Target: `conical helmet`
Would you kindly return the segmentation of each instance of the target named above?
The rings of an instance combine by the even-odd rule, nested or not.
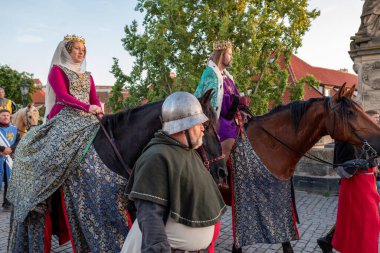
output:
[[[163,125],[162,130],[169,134],[173,134],[190,128],[196,125],[206,122],[208,119],[202,110],[201,104],[195,96],[187,92],[175,92],[166,98],[162,106],[162,115]]]

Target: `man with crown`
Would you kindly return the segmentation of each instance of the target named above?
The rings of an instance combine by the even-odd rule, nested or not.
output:
[[[232,66],[233,57],[232,52],[232,43],[229,41],[220,41],[213,44],[213,51],[209,59],[208,65],[202,74],[201,79],[194,94],[197,97],[201,97],[208,89],[213,89],[214,93],[211,102],[219,120],[219,128],[218,133],[221,141],[223,152],[225,155],[227,161],[233,146],[241,128],[243,123],[240,116],[239,109],[248,106],[250,103],[250,98],[246,96],[240,96],[240,95],[234,83],[232,75],[225,69]]]
[[[232,75],[225,69],[232,66],[232,43],[229,41],[220,41],[213,44],[213,51],[209,59],[208,65],[202,74],[201,79],[194,94],[197,97],[201,97],[208,89],[213,89],[212,105],[216,112],[219,122],[219,127],[218,131],[223,151],[226,157],[227,164],[229,168],[232,194],[224,194],[224,199],[227,204],[232,205],[234,233],[234,242],[232,252],[242,252],[242,247],[253,243],[277,243],[281,241],[284,253],[293,253],[290,240],[298,239],[297,229],[293,219],[293,215],[288,215],[287,220],[294,225],[287,231],[282,231],[282,226],[277,226],[278,222],[269,228],[263,226],[259,229],[242,229],[241,224],[245,224],[246,210],[252,208],[250,200],[244,192],[245,187],[244,182],[240,179],[241,171],[246,171],[249,165],[251,169],[256,166],[256,162],[259,158],[255,156],[255,161],[250,160],[246,154],[252,154],[252,148],[249,142],[245,141],[248,137],[244,131],[242,116],[240,110],[250,105],[250,98],[246,96],[241,96],[236,87]],[[268,237],[264,240],[257,234],[266,229],[271,231],[272,237]],[[252,173],[252,177],[257,176]]]
[[[8,252],[42,252],[47,253],[51,251],[52,234],[57,235],[60,245],[70,241],[74,252],[120,252],[123,243],[128,231],[128,218],[125,211],[127,206],[124,190],[128,181],[109,169],[101,160],[92,143],[93,139],[99,128],[99,121],[95,115],[102,116],[102,111],[91,73],[86,71],[86,50],[84,38],[74,35],[68,35],[58,44],[51,63],[46,90],[45,103],[46,107],[44,124],[33,128],[21,140],[16,150],[12,175],[10,182],[9,199],[13,206],[8,248]]]
[[[2,184],[4,181],[4,185],[3,202],[2,207],[6,209],[10,208],[10,203],[7,198],[7,191],[13,163],[11,155],[13,154],[18,143],[20,139],[20,135],[19,135],[16,127],[10,124],[10,112],[6,109],[0,109],[0,191],[2,188]]]
[[[219,125],[218,134],[220,138],[223,153],[227,162],[236,139],[239,134],[242,134],[243,128],[243,121],[239,109],[247,106],[251,103],[249,97],[240,95],[236,87],[231,74],[227,70],[227,68],[231,67],[233,59],[232,50],[232,42],[223,40],[213,43],[213,51],[209,58],[208,65],[202,74],[201,79],[194,94],[197,97],[202,97],[207,90],[212,89],[213,93],[211,101],[211,104],[215,111],[217,116]],[[214,236],[218,236],[219,231],[216,228]],[[227,197],[225,200],[228,205],[230,201]],[[210,246],[213,248],[214,244]]]

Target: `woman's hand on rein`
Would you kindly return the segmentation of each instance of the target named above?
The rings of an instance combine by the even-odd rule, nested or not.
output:
[[[96,105],[90,105],[89,109],[89,113],[96,114],[102,114],[102,110],[101,107],[100,107]]]

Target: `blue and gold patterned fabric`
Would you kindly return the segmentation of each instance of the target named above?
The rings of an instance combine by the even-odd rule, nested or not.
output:
[[[97,120],[94,116],[89,114],[81,115],[80,111],[66,106],[62,111],[45,124],[33,128],[23,137],[19,143],[15,153],[12,175],[10,183],[9,199],[14,206],[14,216],[17,221],[23,221],[30,211],[53,194],[63,183],[73,171],[79,167],[79,163],[85,149],[90,140],[97,131],[99,127]]]
[[[43,247],[43,239],[44,218],[47,207],[47,199],[62,186],[72,238],[77,252],[119,252],[128,231],[126,209],[127,196],[123,196],[127,181],[106,167],[102,162],[91,144],[92,140],[99,128],[99,123],[95,116],[89,113],[66,106],[59,113],[42,125],[31,129],[19,143],[16,150],[10,186],[9,199],[14,207],[12,217],[9,241],[9,252],[28,252],[28,248],[37,250],[31,252],[43,252],[38,249]],[[70,95],[83,102],[88,103],[89,97],[90,77],[88,73],[80,75],[65,68],[64,70],[70,82]]]
[[[232,174],[234,197],[234,204],[233,209],[235,232],[234,240],[237,247],[241,247],[258,243],[274,244],[299,239],[295,221],[293,215],[291,191],[291,179],[287,180],[281,180],[272,175],[259,158],[254,151],[245,133],[245,141],[240,136],[237,140],[236,147],[231,155],[232,159]]]
[[[64,192],[66,209],[69,218],[70,227],[76,251],[79,252],[120,252],[129,230],[126,212],[127,202],[127,197],[125,193],[125,188],[127,183],[126,179],[109,169],[101,160],[94,147],[91,145],[80,165],[80,169],[74,170],[69,176],[62,186]]]

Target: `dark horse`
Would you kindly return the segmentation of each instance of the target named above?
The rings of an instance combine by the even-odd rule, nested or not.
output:
[[[254,117],[248,122],[247,129],[247,134],[252,147],[271,174],[280,179],[288,179],[293,176],[296,165],[302,157],[322,136],[329,135],[336,140],[350,143],[368,150],[372,150],[372,155],[375,156],[380,153],[380,127],[371,121],[369,117],[358,104],[354,102],[351,98],[356,87],[347,90],[344,84],[337,94],[332,97],[319,98],[296,102],[283,106],[278,107],[265,115]],[[286,252],[293,252],[289,243],[286,245],[290,247]],[[241,252],[241,249],[232,249],[237,252]]]
[[[160,118],[161,116],[161,108],[164,101],[160,101],[151,103],[115,114],[103,117],[102,122],[110,136],[113,139],[127,166],[132,169],[136,161],[141,154],[142,150],[146,146],[157,130],[161,129],[162,125]],[[223,177],[225,171],[227,171],[218,137],[215,132],[216,118],[215,113],[210,105],[211,93],[210,89],[203,97],[199,99],[205,114],[209,119],[209,122],[205,124],[205,130],[203,140],[204,145],[198,151],[201,155],[205,165],[210,171],[216,181],[219,181],[219,177]],[[94,140],[94,146],[100,157],[107,167],[126,178],[129,178],[128,172],[118,159],[107,138],[104,131],[99,131]]]
[[[76,168],[72,166],[70,175],[48,175],[50,185],[43,184],[34,188],[34,192],[41,192],[52,185],[57,181],[62,180],[62,187],[42,202],[33,203],[34,207],[27,211],[33,214],[20,221],[12,218],[9,239],[9,251],[20,252],[25,252],[29,249],[38,252],[49,249],[51,233],[58,234],[62,243],[71,239],[73,248],[82,251],[86,251],[101,252],[111,252],[104,249],[119,249],[128,231],[127,224],[126,209],[127,201],[123,192],[127,181],[108,170],[109,169],[128,179],[128,171],[121,164],[107,139],[104,131],[100,130],[96,135],[93,144],[95,151],[87,144],[87,150],[91,150]],[[104,117],[103,124],[112,138],[128,167],[133,168],[135,162],[156,131],[161,128],[161,101]],[[215,122],[215,116],[210,105],[210,91],[199,100],[210,120],[204,131],[204,145],[200,148],[205,165],[209,166],[210,171],[214,178],[221,175],[220,171],[226,169],[219,140],[214,130]],[[45,131],[51,131],[55,134],[56,128],[49,123],[34,129],[39,132],[32,132],[23,139],[25,144],[32,145],[29,141]],[[26,177],[31,179],[26,172],[21,170],[16,165],[13,176],[15,189],[20,189],[16,185]],[[22,210],[22,199],[26,194],[14,190],[15,203]],[[45,223],[45,216],[52,217],[52,223]],[[91,156],[96,151],[102,161]],[[42,167],[41,171],[50,170],[50,166]],[[36,180],[29,180],[33,184],[41,184]],[[44,236],[46,230],[51,230],[50,235]],[[50,129],[40,131],[44,126]],[[38,145],[38,141],[32,143]]]

